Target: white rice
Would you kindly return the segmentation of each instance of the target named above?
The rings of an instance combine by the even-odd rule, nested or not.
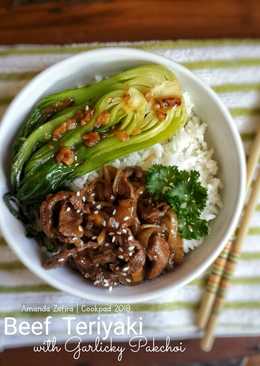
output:
[[[217,215],[222,204],[220,193],[222,185],[221,181],[218,177],[218,165],[214,158],[214,150],[208,147],[205,137],[207,128],[207,124],[201,121],[198,116],[194,113],[192,104],[186,92],[184,95],[189,117],[184,127],[170,140],[162,144],[157,144],[148,149],[130,154],[123,158],[115,160],[110,164],[118,168],[122,168],[129,166],[139,165],[146,170],[154,164],[171,165],[175,165],[184,170],[196,170],[199,172],[202,185],[207,188],[208,194],[207,204],[202,214],[202,218],[208,221],[213,220]],[[75,180],[72,185],[73,190],[79,189],[83,187],[85,183],[97,176],[98,172],[92,172]],[[201,244],[204,240],[184,240],[184,250],[186,253]]]

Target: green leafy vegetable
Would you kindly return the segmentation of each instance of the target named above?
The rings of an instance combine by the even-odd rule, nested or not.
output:
[[[52,94],[45,97],[40,100],[33,109],[26,120],[24,121],[19,130],[12,149],[13,156],[15,156],[21,146],[27,137],[37,128],[57,115],[57,113],[64,111],[68,107],[80,106],[83,104],[94,104],[105,94],[123,87],[126,88],[133,87],[137,88],[140,92],[145,93],[155,86],[168,81],[173,81],[176,79],[174,74],[169,70],[161,65],[153,64],[148,64],[123,71],[110,77],[94,83],[77,88],[64,90],[64,91]],[[180,90],[178,88],[178,83],[176,82],[177,95]]]
[[[74,115],[77,109],[74,107],[70,108],[68,110],[62,115],[51,120],[32,132],[29,136],[23,143],[20,148],[18,154],[14,157],[11,172],[11,182],[14,188],[19,185],[21,173],[23,168],[24,164],[34,151],[38,148],[45,142],[50,140],[52,136],[52,132],[60,125]]]
[[[199,173],[196,171],[181,171],[175,166],[170,166],[154,165],[148,172],[146,178],[146,185],[149,192],[158,200],[163,199],[172,207],[176,214],[178,219],[178,228],[181,235],[184,239],[199,239],[208,234],[208,225],[207,221],[201,218],[201,211],[205,208],[207,199],[207,190],[201,184],[199,180]]]
[[[173,136],[186,121],[186,111],[179,84],[175,76],[171,71],[160,65],[145,65],[122,72],[100,82],[78,89],[67,90],[44,98],[37,105],[23,125],[22,139],[19,133],[17,150],[12,160],[11,173],[12,194],[20,201],[28,203],[40,201],[47,194],[62,188],[74,179],[101,167],[113,160],[162,142]],[[72,160],[67,164],[57,158],[64,148],[73,156]],[[98,134],[98,140],[92,145],[88,145],[85,140],[91,132]],[[65,127],[71,119],[76,120],[72,128]],[[54,138],[56,129],[63,131],[58,138]],[[73,100],[72,107],[67,101]]]
[[[155,144],[166,140],[175,133],[183,125],[186,116],[183,108],[175,110],[171,110],[166,119],[162,121],[152,128],[137,135],[130,137],[128,141],[120,141],[112,134],[98,144],[90,148],[83,145],[78,146],[78,160],[79,164],[76,166],[68,166],[57,164],[53,158],[42,165],[41,164],[31,173],[29,172],[22,181],[17,193],[18,200],[31,202],[40,199],[47,194],[56,190],[76,178],[101,167],[105,164],[116,159],[127,155],[135,151],[139,151]]]

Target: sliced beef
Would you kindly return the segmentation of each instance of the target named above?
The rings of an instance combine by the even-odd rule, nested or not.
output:
[[[169,268],[183,261],[183,243],[178,234],[177,218],[165,202],[156,202],[145,190],[145,173],[140,167],[128,167],[122,170],[107,165],[99,175],[77,192],[63,191],[50,195],[42,202],[40,210],[40,220],[43,232],[58,248],[55,254],[50,254],[48,259],[44,263],[45,268],[51,268],[67,264],[96,286],[105,287],[115,286],[119,284],[128,285],[139,283],[146,279],[152,279],[157,277]]]
[[[149,259],[151,263],[150,267],[148,267],[147,271],[147,275],[148,279],[152,279],[158,277],[163,271],[166,267],[167,266],[170,254],[170,250],[168,242],[161,236],[157,234],[151,237],[147,251],[147,256]]]

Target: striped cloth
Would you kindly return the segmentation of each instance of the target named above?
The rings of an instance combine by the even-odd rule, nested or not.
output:
[[[195,311],[204,287],[203,279],[196,280],[177,292],[149,303],[130,305],[130,309],[113,306],[110,310],[102,307],[86,307],[78,311],[77,304],[88,304],[87,302],[56,290],[44,283],[23,266],[2,239],[0,245],[0,326],[3,326],[3,316],[14,316],[20,321],[26,319],[43,319],[46,314],[55,316],[53,332],[61,342],[64,338],[64,323],[60,321],[60,316],[65,316],[61,309],[53,308],[52,304],[70,305],[72,313],[79,319],[86,321],[96,319],[98,314],[105,321],[116,319],[126,321],[128,317],[133,320],[143,317],[143,335],[150,336],[155,334],[158,338],[167,336],[184,338],[197,336],[198,332],[194,324]],[[120,44],[120,46],[129,46],[145,49],[172,59],[183,64],[214,89],[230,110],[234,118],[234,122],[240,132],[247,152],[253,137],[256,125],[260,123],[260,40],[231,40],[219,41],[178,41],[134,43]],[[252,220],[250,231],[229,292],[226,301],[225,307],[221,315],[217,331],[219,335],[260,334],[260,203]],[[50,65],[81,51],[109,45],[93,44],[89,45],[51,46],[46,47],[32,46],[0,47],[0,114],[2,114],[14,95],[36,74]],[[41,340],[41,337],[22,336],[4,337],[0,330],[0,345],[4,347],[34,343]],[[51,312],[23,311],[22,305],[38,305],[51,306]]]

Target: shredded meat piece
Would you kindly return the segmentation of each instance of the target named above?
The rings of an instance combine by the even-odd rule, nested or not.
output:
[[[40,209],[40,214],[41,224],[43,231],[46,235],[47,237],[51,238],[55,236],[54,220],[53,215],[54,217],[54,212],[53,212],[56,205],[60,203],[70,199],[71,198],[73,194],[70,192],[65,192],[61,191],[54,195],[49,195],[46,200],[42,202]]]
[[[119,225],[126,227],[131,227],[134,223],[136,219],[136,204],[134,199],[132,198],[128,198],[130,199],[124,199],[120,200],[118,205],[116,208],[115,216],[115,220],[119,223]]]
[[[151,238],[147,251],[147,256],[151,262],[152,263],[151,268],[148,269],[147,274],[148,279],[152,279],[159,276],[165,268],[167,266],[170,254],[170,250],[169,245],[166,240],[159,235],[153,235]]]
[[[123,141],[127,141],[129,138],[129,136],[127,132],[125,131],[115,130],[113,134],[117,137],[118,140]]]
[[[80,122],[81,126],[86,125],[92,118],[94,114],[94,109],[90,109],[88,108],[82,116],[81,115]]]
[[[132,248],[134,245],[134,253],[130,261],[129,270],[132,274],[135,273],[142,271],[144,267],[146,259],[146,255],[145,248],[137,241],[132,241],[131,244],[130,248]]]
[[[148,227],[141,227],[137,237],[140,242],[144,248],[147,248],[149,243],[149,241],[152,235],[161,232],[161,230],[160,226],[154,225],[148,225]]]
[[[59,224],[58,229],[60,233],[64,236],[69,237],[82,237],[84,232],[82,225],[81,227],[82,220],[82,216],[70,205],[65,202],[62,206],[59,213]]]
[[[106,165],[99,176],[86,185],[79,192],[63,191],[49,196],[42,203],[40,209],[40,220],[43,232],[54,243],[58,244],[58,251],[43,262],[46,269],[67,264],[96,286],[107,288],[121,284],[126,285],[138,284],[146,279],[153,279],[183,261],[183,244],[177,230],[177,218],[166,203],[154,201],[150,195],[145,191],[145,173],[140,167],[128,167],[124,169],[119,169]]]
[[[159,120],[161,120],[165,119],[168,109],[173,107],[174,106],[178,106],[182,104],[181,98],[177,97],[165,98],[159,98],[155,99],[155,101],[154,108],[156,113]]]
[[[69,166],[73,164],[75,159],[75,154],[73,150],[67,147],[61,147],[55,156],[56,161],[59,163],[61,163]]]
[[[99,127],[105,124],[109,121],[110,115],[111,114],[107,111],[103,111],[103,113],[102,111],[96,119],[96,123],[95,126],[98,127]]]
[[[101,139],[100,134],[97,132],[90,132],[86,134],[82,136],[82,138],[86,146],[91,147],[97,144]]]
[[[172,253],[171,252],[170,264],[173,262],[178,263],[176,264],[182,263],[184,255],[183,242],[183,241],[178,232],[178,224],[176,215],[171,211],[173,210],[168,210],[166,214],[163,218],[161,222],[162,226],[164,226],[168,234],[168,242],[170,246]]]
[[[176,105],[178,106],[181,105],[181,98],[179,97],[175,97],[171,98],[166,98],[162,101],[165,103],[167,103],[167,106],[172,107]]]
[[[61,138],[64,133],[68,131],[76,128],[77,126],[77,120],[74,118],[70,118],[70,119],[66,121],[63,123],[53,131],[52,138],[53,140],[57,140]]]
[[[169,208],[169,207],[166,203],[162,203],[154,202],[151,197],[146,196],[148,197],[143,196],[139,201],[139,207],[138,205],[139,214],[144,222],[151,224],[157,224],[159,223],[161,218],[164,217]]]
[[[162,111],[164,110],[160,110],[158,111],[157,112],[157,116],[160,121],[163,121],[166,117],[166,112]]]

